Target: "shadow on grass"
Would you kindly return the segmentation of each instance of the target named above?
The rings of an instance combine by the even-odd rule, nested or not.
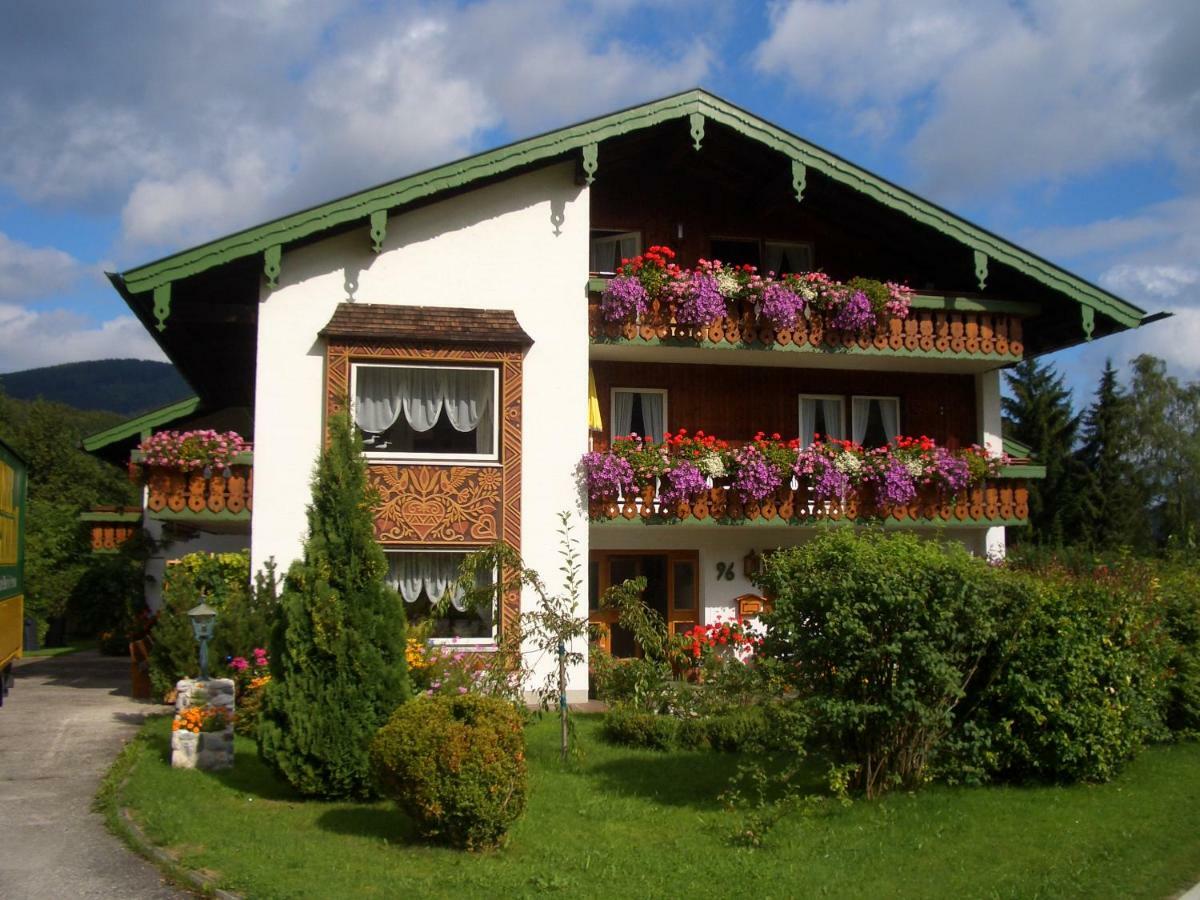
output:
[[[417,844],[424,843],[417,834],[410,820],[392,805],[365,805],[334,808],[322,814],[316,821],[317,827],[327,832],[382,841],[391,844]]]
[[[713,752],[631,751],[626,756],[587,767],[586,776],[598,782],[599,790],[617,795],[643,798],[664,804],[712,811],[721,807],[717,797],[725,788],[740,756]]]

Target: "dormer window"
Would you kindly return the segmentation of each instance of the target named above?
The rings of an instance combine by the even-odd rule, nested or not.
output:
[[[641,232],[631,231],[592,229],[590,239],[590,255],[589,270],[594,273],[608,275],[615,274],[623,259],[629,259],[641,253]]]
[[[400,457],[408,459],[459,459],[475,461],[497,460],[497,438],[498,378],[496,369],[441,366],[354,364],[352,370],[353,418],[363,437],[365,454],[369,457]]]

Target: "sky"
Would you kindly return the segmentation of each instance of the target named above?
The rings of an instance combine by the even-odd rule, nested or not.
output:
[[[399,2],[332,0],[213,0],[193,4],[123,0],[11,0],[0,7],[0,373],[56,363],[111,357],[163,358],[104,277],[246,226],[493,146],[692,87],[704,88],[1014,241],[1152,312],[1172,311],[1172,320],[1052,356],[1083,402],[1108,356],[1120,367],[1138,352],[1160,355],[1181,378],[1200,378],[1200,47],[1200,3],[1187,0],[796,0],[756,3],[725,0]]]

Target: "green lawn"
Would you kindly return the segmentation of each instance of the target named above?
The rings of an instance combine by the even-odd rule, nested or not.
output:
[[[186,866],[220,874],[221,885],[255,898],[342,897],[507,897],[511,896],[684,897],[1167,897],[1200,879],[1200,744],[1158,747],[1143,754],[1119,780],[1104,786],[962,789],[936,788],[853,805],[816,820],[787,819],[769,836],[767,848],[756,851],[733,848],[724,839],[730,824],[716,801],[736,758],[707,752],[658,753],[614,748],[600,742],[595,717],[580,717],[578,730],[586,758],[572,770],[558,767],[554,722],[543,721],[529,728],[531,779],[529,807],[505,850],[479,857],[413,843],[403,818],[386,804],[364,805],[299,801],[258,763],[252,743],[239,739],[237,767],[227,774],[172,770],[167,762],[169,719],[151,720],[133,747],[129,781],[119,797],[154,841],[172,849]]]
[[[39,658],[60,656],[87,650],[95,650],[98,643],[93,639],[73,642],[62,646],[43,648],[32,650],[24,650],[22,655],[26,658]]]

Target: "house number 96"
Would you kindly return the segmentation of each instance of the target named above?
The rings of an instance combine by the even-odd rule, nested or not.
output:
[[[718,576],[718,580],[725,580],[727,581],[734,580],[734,565],[731,561],[730,563],[718,562],[716,568]]]

